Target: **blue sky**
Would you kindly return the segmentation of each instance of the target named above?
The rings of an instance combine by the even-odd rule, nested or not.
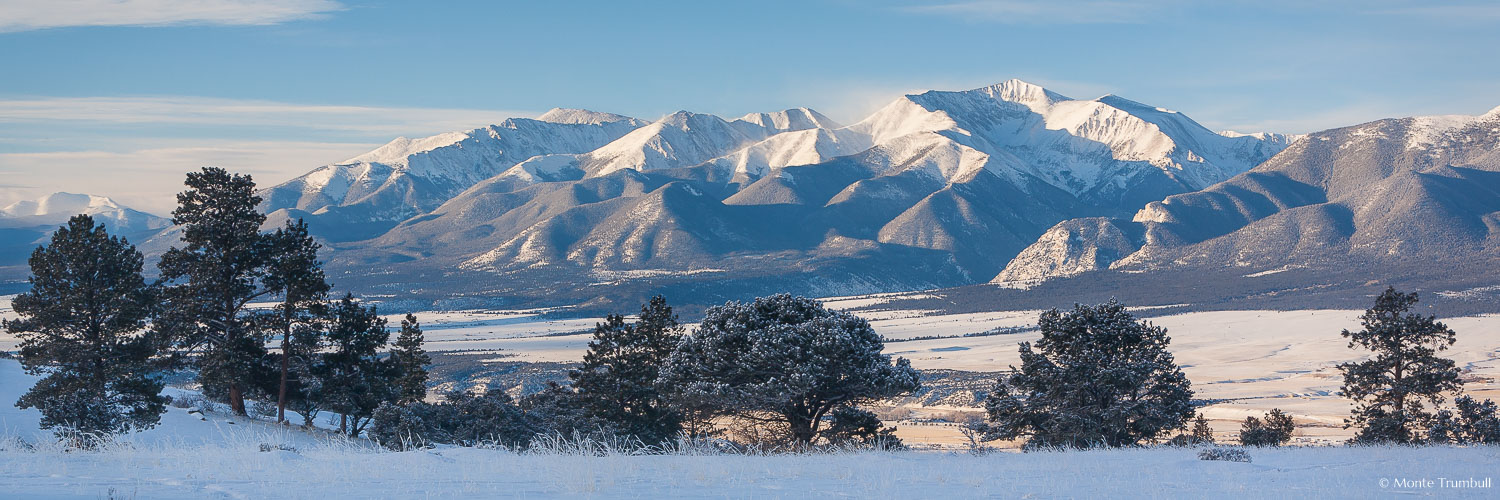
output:
[[[356,0],[84,0],[0,1],[0,203],[60,190],[107,195],[150,211],[169,212],[182,172],[209,163],[253,173],[262,184],[276,183],[321,165],[361,153],[398,135],[417,136],[475,127],[560,106],[589,108],[651,119],[679,109],[732,115],[806,105],[851,123],[900,94],[930,89],[967,89],[1017,77],[1071,96],[1089,98],[1111,93],[1184,112],[1211,128],[1300,133],[1392,116],[1481,113],[1500,104],[1500,2],[1341,1],[871,0],[621,2],[527,1],[368,2]]]

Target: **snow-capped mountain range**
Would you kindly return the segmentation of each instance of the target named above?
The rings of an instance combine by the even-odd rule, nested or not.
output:
[[[399,138],[377,149],[262,190],[269,226],[302,217],[327,244],[327,264],[340,285],[376,293],[474,303],[576,301],[608,296],[626,301],[648,293],[692,294],[698,303],[779,291],[831,295],[943,287],[989,282],[1028,282],[1109,269],[1144,270],[1198,263],[1304,264],[1317,256],[1418,254],[1439,244],[1398,231],[1434,222],[1454,229],[1442,237],[1488,252],[1489,200],[1483,192],[1495,158],[1497,110],[1481,116],[1392,119],[1302,136],[1210,131],[1182,113],[1114,96],[1075,100],[1021,80],[964,91],[932,91],[899,97],[864,119],[845,126],[811,109],[798,108],[727,118],[681,110],[652,121],[593,111],[558,108],[534,119],[513,118],[496,125],[416,139]],[[1372,188],[1404,202],[1376,207],[1360,203]],[[149,253],[171,245],[175,232],[163,231],[142,246]]]
[[[378,282],[398,291],[461,287],[460,294],[554,294],[604,283],[629,286],[799,290],[808,293],[842,293],[957,285],[988,280],[1053,224],[1077,216],[1124,216],[1146,202],[1203,188],[1250,169],[1286,147],[1291,138],[1275,134],[1218,134],[1179,113],[1111,96],[1088,100],[1072,99],[1017,79],[978,89],[902,96],[862,121],[845,126],[807,107],[728,118],[680,110],[650,122],[618,115],[580,110],[553,110],[536,119],[513,119],[485,128],[393,143],[265,190],[263,207],[273,223],[301,216],[335,248],[329,263],[351,283]]]
[[[107,197],[58,192],[33,200],[18,201],[0,209],[0,279],[20,279],[25,277],[24,267],[31,252],[37,245],[45,243],[53,231],[77,214],[88,214],[114,234],[123,236],[133,242],[142,242],[161,232],[170,225],[170,220],[126,207]]]
[[[129,234],[158,230],[170,226],[170,220],[125,207],[106,197],[82,194],[58,192],[33,200],[18,201],[0,209],[0,228],[23,228],[61,225],[74,215],[85,214],[92,215],[97,222],[105,224],[111,232]]]

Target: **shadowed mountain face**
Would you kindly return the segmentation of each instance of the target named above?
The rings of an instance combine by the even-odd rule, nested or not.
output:
[[[1483,115],[1389,119],[1312,134],[1251,171],[1205,190],[1172,196],[1147,204],[1130,219],[1071,219],[1052,228],[997,276],[996,282],[1032,281],[1102,269],[1146,271],[1180,268],[1234,266],[1252,274],[1366,262],[1427,261],[1435,264],[1465,259],[1490,259],[1500,250],[1500,112],[1500,108]]]
[[[273,225],[283,217],[308,217],[314,232],[333,243],[329,265],[342,285],[383,288],[394,295],[538,298],[573,301],[671,289],[710,301],[774,291],[829,295],[951,286],[987,280],[1050,226],[1074,216],[1123,216],[1146,201],[1199,189],[1241,173],[1285,147],[1283,135],[1233,136],[1212,133],[1180,114],[1111,96],[1093,100],[1075,100],[1015,80],[980,89],[904,96],[856,125],[842,126],[805,107],[728,119],[679,111],[652,123],[585,111],[553,112],[539,120],[516,120],[469,132],[395,143],[350,161],[320,169],[267,191]]]

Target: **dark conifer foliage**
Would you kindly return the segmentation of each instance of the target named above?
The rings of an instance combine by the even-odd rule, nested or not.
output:
[[[681,413],[658,392],[657,381],[661,369],[683,337],[684,329],[663,297],[657,296],[642,306],[639,321],[627,324],[620,315],[610,315],[597,325],[581,368],[569,374],[581,403],[592,416],[612,423],[621,433],[635,437],[647,443],[658,443],[672,438],[681,428]]]
[[[1209,425],[1207,420],[1201,412],[1194,416],[1190,439],[1191,444],[1210,444],[1216,442],[1212,429]]]
[[[1292,417],[1278,408],[1266,413],[1263,420],[1252,416],[1247,417],[1242,425],[1239,437],[1241,444],[1248,446],[1279,446],[1289,441],[1293,434],[1295,427]]]
[[[397,390],[397,404],[408,404],[422,401],[426,397],[428,374],[426,367],[432,361],[423,347],[424,337],[419,323],[414,315],[408,313],[402,320],[400,331],[391,351],[391,360],[394,364],[396,378],[394,384]]]
[[[275,310],[265,318],[272,335],[281,335],[281,345],[278,363],[279,375],[274,393],[277,399],[277,422],[285,422],[285,412],[289,399],[298,397],[310,372],[295,369],[308,366],[307,356],[313,355],[319,342],[315,339],[306,337],[317,335],[322,318],[327,314],[326,301],[330,286],[326,279],[318,253],[320,246],[308,233],[307,225],[302,219],[292,221],[268,236],[265,247],[267,264],[263,281],[265,289],[282,297]]]
[[[1134,446],[1153,439],[1172,429],[1181,429],[1193,414],[1191,386],[1167,349],[1170,341],[1165,329],[1138,320],[1114,300],[1095,306],[1076,305],[1072,311],[1065,313],[1055,309],[1042,314],[1038,323],[1042,336],[1033,349],[1031,342],[1020,344],[1021,369],[1001,378],[986,402],[992,439],[1028,438],[1027,448],[1067,447],[1072,448]]]
[[[379,356],[379,350],[386,345],[389,338],[385,319],[378,316],[375,307],[364,307],[348,294],[333,305],[327,338],[328,346],[317,369],[322,384],[319,396],[322,408],[342,414],[340,430],[355,438],[359,435],[373,413],[382,403],[396,400],[397,389],[392,383],[395,370],[391,363]]]
[[[187,176],[187,190],[177,195],[179,206],[173,213],[173,223],[182,226],[182,248],[174,247],[164,254],[159,265],[163,280],[170,284],[165,293],[166,302],[162,325],[186,351],[196,353],[200,380],[209,395],[226,397],[235,413],[245,415],[245,391],[263,384],[267,369],[262,365],[266,356],[265,339],[252,314],[246,308],[248,303],[270,292],[258,286],[266,271],[267,239],[258,231],[265,218],[256,207],[261,201],[249,176],[230,173],[220,168],[206,167]]]
[[[1349,347],[1371,351],[1375,355],[1367,361],[1342,363],[1338,367],[1344,377],[1342,395],[1355,400],[1355,407],[1345,423],[1345,428],[1356,427],[1360,429],[1352,441],[1366,443],[1416,443],[1423,440],[1434,416],[1423,403],[1438,407],[1445,399],[1444,394],[1461,390],[1460,371],[1453,361],[1435,355],[1455,343],[1457,334],[1432,316],[1424,316],[1409,312],[1419,299],[1416,293],[1403,293],[1389,287],[1361,317],[1362,329],[1358,331],[1343,331],[1342,335],[1350,340]]]
[[[904,358],[895,360],[881,353],[884,343],[865,320],[851,314],[828,309],[816,300],[783,294],[759,298],[751,303],[731,302],[709,309],[700,327],[680,343],[663,369],[659,387],[672,392],[673,400],[691,409],[784,427],[792,444],[805,447],[818,437],[826,416],[835,409],[911,393],[919,388],[917,373]]]
[[[1455,399],[1456,412],[1448,409],[1439,411],[1429,431],[1429,440],[1434,443],[1473,444],[1500,444],[1500,416],[1497,416],[1497,405],[1491,400],[1478,401],[1466,395]]]
[[[154,427],[165,408],[166,399],[159,394],[164,384],[151,376],[160,347],[157,337],[145,331],[153,309],[155,291],[142,277],[143,255],[124,239],[111,236],[88,215],[77,215],[52,235],[50,243],[35,249],[30,258],[31,289],[15,297],[12,306],[21,319],[5,324],[8,330],[21,336],[20,361],[28,373],[45,376],[16,403],[16,407],[40,409],[43,428],[57,428],[59,433],[80,432],[90,434],[117,433]]]

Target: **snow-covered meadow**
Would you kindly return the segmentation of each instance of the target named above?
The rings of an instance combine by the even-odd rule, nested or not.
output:
[[[1252,463],[1199,460],[1193,448],[1163,448],[1031,453],[997,452],[979,456],[958,452],[921,451],[783,455],[670,454],[666,455],[584,454],[555,449],[520,454],[504,450],[445,447],[427,451],[387,452],[369,443],[279,427],[262,422],[212,413],[201,416],[171,407],[158,428],[126,436],[99,452],[65,451],[37,427],[38,412],[5,405],[0,410],[0,497],[38,499],[69,498],[333,498],[357,495],[366,498],[818,498],[998,498],[1122,496],[1153,498],[1248,496],[1267,498],[1364,498],[1412,494],[1450,498],[1492,498],[1500,448],[1383,448],[1317,447],[1250,450]],[[13,400],[34,381],[14,360],[0,360],[0,399]],[[1472,488],[1441,481],[1477,479]]]
[[[1447,498],[1493,498],[1495,469],[1500,453],[1494,448],[1296,448],[1251,450],[1252,463],[1197,460],[1193,449],[1138,449],[1074,452],[969,454],[912,452],[763,456],[517,454],[500,450],[455,448],[395,453],[344,445],[319,445],[291,451],[260,452],[254,443],[230,443],[189,447],[128,447],[96,453],[0,450],[0,470],[7,498],[62,498],[396,498],[1064,498],[1113,497],[1162,498],[1370,498],[1414,495]],[[1440,481],[1472,479],[1475,488]]]

